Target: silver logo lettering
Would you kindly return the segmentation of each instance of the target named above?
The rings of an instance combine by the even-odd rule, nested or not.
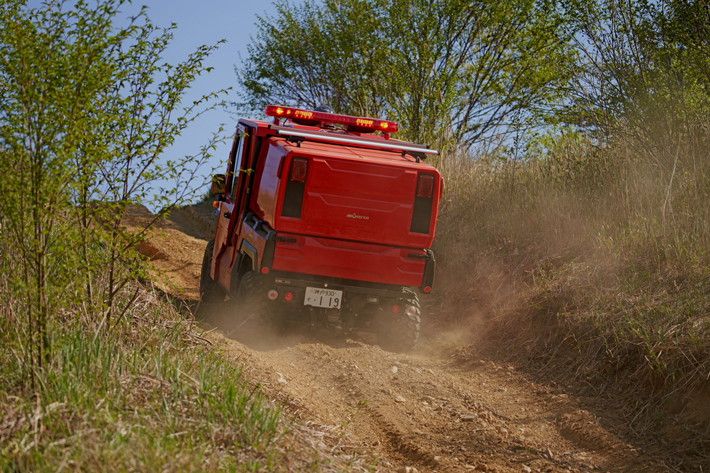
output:
[[[369,216],[365,216],[356,214],[357,213],[347,214],[348,219],[349,218],[365,220],[369,220]]]

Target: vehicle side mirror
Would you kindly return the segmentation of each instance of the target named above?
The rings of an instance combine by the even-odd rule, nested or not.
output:
[[[214,195],[219,195],[224,194],[226,185],[226,176],[223,174],[217,174],[212,177],[211,188],[211,193]]]

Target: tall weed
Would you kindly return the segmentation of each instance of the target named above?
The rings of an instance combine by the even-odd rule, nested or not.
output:
[[[10,321],[3,319],[0,349],[0,408],[3,420],[0,432],[0,471],[53,471],[62,467],[76,470],[207,471],[225,470],[246,471],[275,469],[280,461],[274,446],[282,434],[284,425],[279,408],[270,404],[257,389],[242,378],[240,369],[225,359],[194,330],[191,322],[180,317],[167,302],[159,300],[156,294],[139,287],[139,296],[125,316],[111,331],[101,330],[93,314],[77,312],[62,324],[55,324],[50,331],[55,352],[51,365],[37,369],[35,390],[19,376],[21,360],[17,353],[21,348]]]
[[[446,180],[446,196],[440,216],[436,245],[439,264],[439,322],[447,321],[470,326],[482,336],[494,337],[516,352],[527,350],[533,356],[547,358],[565,353],[572,358],[570,375],[581,377],[599,371],[617,376],[621,373],[661,394],[702,385],[710,368],[710,326],[707,315],[710,304],[710,163],[688,149],[662,162],[627,140],[599,146],[579,134],[568,133],[529,149],[524,155],[502,154],[473,157],[463,153],[444,156],[438,166]]]

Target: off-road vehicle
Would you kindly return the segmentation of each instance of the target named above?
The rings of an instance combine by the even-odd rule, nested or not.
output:
[[[389,138],[399,129],[396,122],[280,106],[268,106],[265,113],[272,121],[239,119],[225,174],[214,175],[212,186],[218,217],[215,239],[209,242],[204,255],[200,286],[202,302],[215,302],[233,298],[241,312],[283,324],[295,322],[340,326],[344,329],[374,330],[382,347],[395,350],[412,349],[419,337],[421,308],[418,295],[431,293],[436,258],[431,250],[443,182],[437,169],[423,161],[426,155],[438,153],[426,146]]]

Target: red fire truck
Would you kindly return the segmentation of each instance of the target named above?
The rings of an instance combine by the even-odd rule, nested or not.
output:
[[[399,129],[396,122],[335,114],[322,106],[313,111],[283,106],[268,106],[265,113],[272,121],[239,119],[225,174],[215,175],[212,186],[218,217],[215,239],[207,244],[203,261],[200,288],[202,302],[224,301],[226,295],[235,300],[242,317],[259,317],[266,320],[340,326],[344,329],[374,330],[382,347],[394,350],[412,349],[419,338],[420,312],[419,294],[430,294],[433,285],[435,260],[431,247],[443,185],[440,173],[423,159],[438,152],[421,145],[389,138]]]

